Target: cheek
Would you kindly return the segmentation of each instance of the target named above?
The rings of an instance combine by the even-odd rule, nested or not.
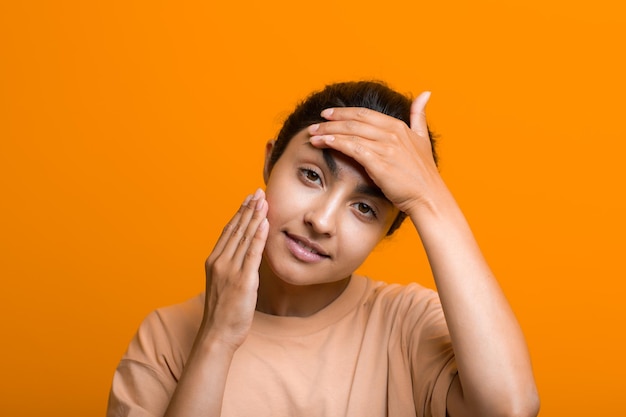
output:
[[[268,219],[275,218],[284,218],[287,216],[292,216],[302,211],[310,202],[310,194],[307,189],[292,171],[287,171],[282,167],[276,166],[270,177],[266,187],[266,199],[268,203]]]
[[[345,256],[349,257],[359,264],[363,262],[374,249],[381,240],[381,233],[379,228],[367,227],[355,220],[349,219],[343,222],[343,226],[339,237]]]
[[[268,212],[267,216],[270,226],[276,226],[292,218],[297,214],[299,209],[298,204],[303,199],[299,199],[296,195],[296,191],[293,186],[289,187],[289,184],[278,184],[274,183],[268,185],[266,192],[266,199],[268,203]]]

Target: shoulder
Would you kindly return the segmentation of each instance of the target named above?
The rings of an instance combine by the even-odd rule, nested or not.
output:
[[[140,325],[140,330],[148,331],[156,333],[164,333],[170,337],[178,338],[177,336],[183,336],[185,332],[191,331],[195,334],[202,318],[204,294],[200,294],[190,299],[180,303],[156,309],[147,316]]]
[[[441,310],[441,305],[440,300],[437,292],[433,290],[416,283],[411,283],[406,285],[373,280],[369,278],[360,277],[368,281],[367,289],[365,295],[365,303],[374,306],[378,305],[385,310],[402,314],[409,313],[419,316],[431,310]]]
[[[156,309],[151,315],[146,318],[146,322],[154,321],[158,321],[166,328],[171,331],[178,331],[199,326],[202,318],[204,305],[204,293],[201,293],[183,302]]]
[[[367,312],[370,321],[388,330],[388,338],[400,341],[407,348],[434,338],[444,341],[450,337],[438,293],[433,290],[414,283],[405,285],[369,280],[364,299],[363,307]]]
[[[155,310],[144,319],[128,347],[115,372],[109,398],[108,415],[148,415],[162,415],[167,405],[168,398],[172,395],[185,363],[202,318],[204,294],[184,302]]]
[[[129,346],[124,359],[128,359],[154,365],[168,358],[181,365],[181,366],[190,350],[202,319],[204,294],[200,294],[184,302],[156,309],[147,316],[140,325],[135,336]]]

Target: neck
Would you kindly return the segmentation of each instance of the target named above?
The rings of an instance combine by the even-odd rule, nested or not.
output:
[[[267,314],[283,316],[308,317],[323,309],[335,300],[346,288],[350,281],[349,277],[334,282],[310,285],[295,285],[287,283],[274,274],[263,259],[259,272],[259,286],[256,310]]]

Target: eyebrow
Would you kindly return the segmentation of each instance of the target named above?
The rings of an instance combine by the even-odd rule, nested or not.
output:
[[[376,198],[381,199],[385,201],[389,201],[380,188],[373,186],[365,184],[360,184],[362,185],[357,186],[355,191],[360,194],[362,194],[370,196]]]
[[[359,184],[355,190],[357,193],[367,195],[372,197],[381,199],[389,201],[380,188],[371,185],[365,184]],[[334,177],[337,178],[338,172],[337,164],[330,150],[325,147],[322,151],[322,155],[325,162],[329,170]]]
[[[337,164],[329,149],[325,148],[322,151],[323,158],[329,170],[334,177],[337,177],[338,173]]]

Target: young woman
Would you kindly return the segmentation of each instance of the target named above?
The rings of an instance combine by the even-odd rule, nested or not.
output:
[[[286,121],[276,140],[266,144],[265,188],[247,197],[220,237],[206,263],[206,293],[180,305],[157,310],[143,322],[114,375],[107,416],[535,416],[538,411],[538,398],[525,341],[516,319],[482,255],[457,204],[438,173],[432,139],[423,113],[430,94],[423,93],[413,101],[377,82],[350,82],[330,85],[301,103]],[[408,216],[422,239],[439,293],[414,284],[404,286],[376,281],[353,274],[377,244]]]

